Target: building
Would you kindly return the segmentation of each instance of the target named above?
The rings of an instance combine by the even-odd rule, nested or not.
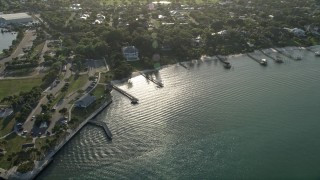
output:
[[[138,49],[133,46],[125,46],[127,47],[123,47],[122,50],[123,54],[127,61],[135,61],[139,60],[138,53]]]
[[[94,96],[92,96],[88,94],[89,95],[87,95],[84,97],[75,102],[75,107],[87,108],[89,106],[96,100],[96,97]]]
[[[0,24],[26,24],[32,22],[33,22],[33,18],[29,15],[26,13],[15,13],[13,14],[0,14]]]

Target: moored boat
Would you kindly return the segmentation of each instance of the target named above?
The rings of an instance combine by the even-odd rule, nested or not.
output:
[[[265,66],[266,64],[267,66],[267,60],[265,59],[261,59],[260,64]]]

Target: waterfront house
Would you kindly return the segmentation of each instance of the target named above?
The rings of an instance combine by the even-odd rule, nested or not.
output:
[[[92,96],[88,94],[89,95],[87,95],[75,102],[75,107],[86,108],[92,104],[94,101],[95,103],[96,97],[94,96]]]
[[[123,55],[126,59],[128,61],[135,61],[139,60],[138,51],[137,47],[136,49],[135,46],[125,46],[127,47],[123,47],[122,50]]]

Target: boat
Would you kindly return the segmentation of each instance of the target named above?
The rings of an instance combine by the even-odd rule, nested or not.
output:
[[[283,61],[281,57],[280,56],[276,56],[275,62],[278,63],[283,63]]]
[[[263,65],[267,65],[267,60],[265,59],[261,59],[260,64]]]
[[[316,56],[320,57],[320,51],[316,51],[315,53],[315,57]]]

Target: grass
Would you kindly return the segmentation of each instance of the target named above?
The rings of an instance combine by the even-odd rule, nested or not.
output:
[[[29,91],[30,90],[34,87],[40,85],[42,80],[41,79],[40,77],[36,77],[38,78],[20,79],[8,79],[0,80],[0,99],[10,95],[19,94],[19,92],[25,91]]]
[[[11,167],[11,163],[13,162],[7,161],[9,154],[16,153],[22,150],[21,149],[22,144],[29,143],[33,142],[31,138],[24,138],[19,136],[15,134],[11,134],[11,135],[4,139],[5,140],[0,140],[0,147],[7,151],[4,156],[0,156],[0,168],[7,169],[8,169]]]
[[[105,90],[105,86],[103,85],[98,84],[94,90],[92,91],[94,92],[92,92],[95,97],[97,97],[98,100],[101,96],[102,97],[106,95]]]
[[[35,56],[40,54],[45,44],[45,42],[43,42],[41,43],[35,47],[31,55],[31,58],[35,57]]]
[[[87,76],[89,75],[81,75],[77,77],[73,75],[72,75],[69,80],[70,85],[68,89],[66,94],[68,95],[68,94],[78,90],[82,88],[86,83],[87,82],[89,77]]]
[[[11,132],[12,131],[15,124],[15,120],[12,118],[8,117],[4,119],[1,119],[0,117],[0,137],[2,137]]]

